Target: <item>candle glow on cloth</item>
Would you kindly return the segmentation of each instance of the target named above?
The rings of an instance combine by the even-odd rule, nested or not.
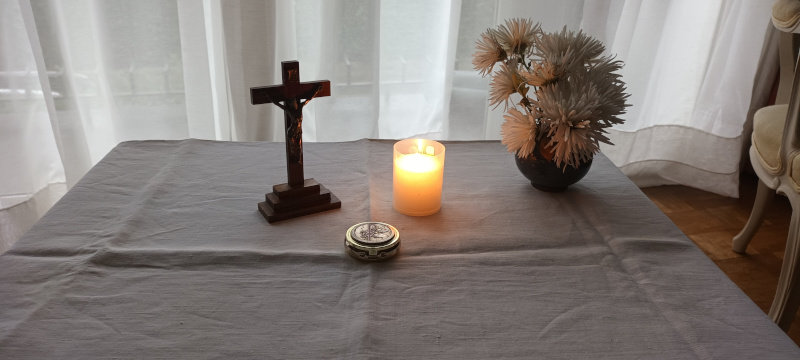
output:
[[[394,146],[393,195],[393,206],[396,211],[410,216],[426,216],[438,212],[441,206],[441,200],[445,147],[440,143],[435,141],[422,139],[410,139],[397,142]]]

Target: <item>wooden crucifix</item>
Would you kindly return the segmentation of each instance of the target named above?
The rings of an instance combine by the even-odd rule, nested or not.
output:
[[[252,105],[272,103],[284,110],[287,170],[289,182],[273,186],[273,193],[266,193],[266,201],[258,204],[259,210],[270,223],[282,220],[341,207],[341,202],[329,191],[313,179],[304,179],[303,160],[302,133],[303,107],[315,97],[330,96],[330,82],[326,80],[311,82],[299,82],[299,63],[295,61],[283,61],[282,65],[282,85],[250,88]]]

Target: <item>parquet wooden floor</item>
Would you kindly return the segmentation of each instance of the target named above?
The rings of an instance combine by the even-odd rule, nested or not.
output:
[[[771,305],[780,272],[792,208],[784,196],[776,196],[766,214],[764,222],[748,247],[746,256],[731,251],[732,238],[742,229],[748,218],[754,201],[758,178],[752,174],[743,174],[740,180],[740,198],[736,199],[722,196],[683,186],[662,186],[641,189],[689,238],[691,238],[703,252],[764,311],[768,312]],[[796,316],[788,335],[800,346],[800,316]]]

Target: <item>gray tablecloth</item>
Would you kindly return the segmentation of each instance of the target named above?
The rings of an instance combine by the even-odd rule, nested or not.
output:
[[[409,217],[392,211],[392,141],[371,141],[305,145],[306,177],[313,177],[342,199],[342,209],[270,224],[255,209],[272,185],[286,181],[283,143],[236,143],[189,140],[129,142],[118,146],[92,170],[10,251],[0,257],[0,359],[162,358],[167,359],[234,358],[576,358],[753,359],[800,358],[800,350],[606,158],[598,154],[589,174],[566,192],[555,194],[536,191],[518,172],[511,157],[498,142],[447,142],[443,203],[440,213],[426,217]],[[344,235],[349,226],[367,220],[384,221],[398,228],[402,241],[400,256],[386,263],[361,263],[344,253]]]

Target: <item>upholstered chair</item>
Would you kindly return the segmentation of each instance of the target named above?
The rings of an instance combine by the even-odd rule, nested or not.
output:
[[[759,179],[755,202],[749,219],[744,228],[733,240],[733,250],[739,253],[744,253],[748,244],[763,221],[764,212],[776,192],[788,197],[793,210],[783,263],[775,296],[768,315],[785,331],[789,329],[800,304],[800,155],[800,138],[798,122],[800,118],[800,79],[794,52],[796,40],[794,33],[800,33],[800,0],[776,0],[773,6],[772,21],[774,26],[781,31],[779,51],[781,76],[776,104],[758,110],[754,116],[752,142],[749,152],[751,163]]]

